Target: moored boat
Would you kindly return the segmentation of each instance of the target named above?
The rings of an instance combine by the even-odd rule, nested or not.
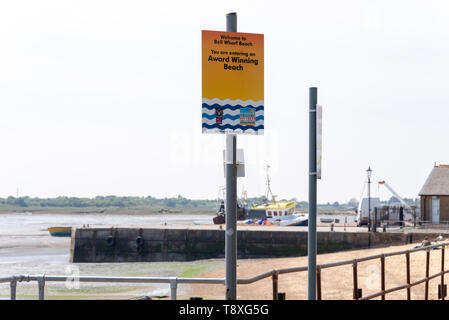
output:
[[[70,227],[49,227],[48,230],[51,236],[60,237],[70,237],[72,228]]]
[[[282,226],[308,226],[308,214],[303,214],[295,213],[296,201],[272,201],[253,206],[249,212],[249,216],[251,216],[251,212],[254,212],[259,217],[263,219],[262,215],[264,212],[265,219],[273,225]]]
[[[267,201],[252,206],[247,215],[251,219],[260,219],[269,221],[271,225],[282,226],[308,226],[308,214],[296,213],[295,210],[297,203],[296,201],[276,201],[275,196],[272,194],[270,186],[270,179],[268,173],[269,166],[267,166],[267,190],[265,198],[267,199],[271,194],[271,201]]]
[[[334,219],[332,218],[320,218],[320,222],[323,223],[333,223],[334,221]]]

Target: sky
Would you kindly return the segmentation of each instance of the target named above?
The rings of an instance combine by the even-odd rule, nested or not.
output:
[[[201,30],[226,30],[226,13],[237,12],[239,32],[264,33],[265,93],[265,134],[261,136],[238,135],[238,148],[244,148],[246,176],[238,179],[238,194],[247,189],[248,197],[265,194],[266,165],[270,165],[271,189],[279,198],[308,200],[308,87],[318,87],[318,103],[323,106],[322,178],[318,183],[318,202],[344,202],[361,197],[368,166],[373,170],[371,195],[387,199],[392,195],[378,186],[378,181],[385,180],[403,197],[416,198],[435,162],[448,165],[449,107],[449,1],[443,0],[335,1],[331,0],[291,1],[142,1],[65,0],[47,1],[1,0],[0,6],[0,196],[56,197],[60,196],[93,197],[103,195],[168,197],[181,195],[193,199],[215,199],[221,186],[225,185],[222,154],[225,144],[224,134],[201,134]]]

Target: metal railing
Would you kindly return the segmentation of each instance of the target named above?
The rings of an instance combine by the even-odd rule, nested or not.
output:
[[[444,280],[444,276],[449,270],[445,270],[445,248],[449,243],[448,242],[406,250],[375,255],[354,259],[324,264],[317,265],[316,269],[317,275],[317,299],[321,301],[322,297],[321,275],[322,270],[347,265],[351,265],[353,270],[353,300],[366,300],[373,299],[380,296],[383,301],[387,294],[400,290],[407,289],[407,299],[411,300],[411,288],[425,282],[425,290],[424,299],[428,301],[429,285],[429,281],[437,277],[441,277],[440,293],[440,298],[444,300],[446,292]],[[77,277],[69,276],[39,275],[20,275],[0,278],[0,283],[10,282],[10,300],[16,300],[16,293],[17,283],[22,282],[37,281],[38,285],[38,297],[40,301],[45,298],[44,294],[45,284],[48,282],[63,282],[71,280],[76,280],[82,282],[132,283],[166,283],[170,285],[170,298],[175,301],[177,297],[177,287],[179,283],[190,284],[225,284],[225,278],[189,278],[167,277],[113,277],[91,276],[81,276]],[[361,290],[358,286],[358,277],[357,272],[359,263],[376,259],[380,259],[381,264],[380,291],[364,297],[361,296]],[[398,255],[405,255],[406,261],[406,284],[392,288],[386,289],[385,284],[385,258]],[[238,279],[237,284],[244,285],[253,283],[271,277],[272,281],[273,300],[278,300],[278,283],[279,275],[291,273],[303,272],[308,270],[307,266],[276,269],[248,278]],[[426,251],[426,269],[424,278],[411,283],[410,276],[410,254],[420,251]],[[430,270],[430,253],[432,249],[441,247],[441,272],[429,276]]]
[[[421,220],[418,226],[420,229],[449,229],[449,221],[440,221],[439,223],[435,223],[431,221],[425,220],[422,221]]]
[[[172,300],[176,300],[178,283],[195,283],[218,284],[224,284],[224,279],[218,278],[189,278],[167,277],[115,277],[93,276],[81,276],[77,277],[71,276],[49,275],[20,275],[16,276],[6,277],[0,278],[0,283],[10,282],[10,299],[15,301],[16,297],[17,282],[24,282],[37,281],[38,285],[38,296],[39,300],[44,300],[45,296],[44,295],[45,284],[48,282],[64,282],[69,281],[92,282],[115,283],[166,283],[170,285],[170,296]]]

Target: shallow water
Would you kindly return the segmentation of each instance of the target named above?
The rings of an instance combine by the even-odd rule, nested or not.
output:
[[[212,215],[188,215],[178,214],[145,216],[141,215],[113,215],[91,214],[48,214],[15,213],[11,214],[0,214],[0,277],[7,276],[25,274],[70,275],[77,271],[81,275],[122,276],[158,276],[162,277],[177,276],[184,271],[198,269],[196,262],[184,263],[175,262],[157,263],[99,263],[69,264],[70,251],[70,237],[51,237],[47,228],[54,226],[65,226],[80,227],[84,225],[109,227],[121,225],[138,226],[173,225],[186,225],[211,223]],[[84,295],[99,287],[101,291],[113,295],[123,291],[124,285],[114,285],[81,283],[81,289],[77,290],[71,294]],[[153,295],[169,295],[170,290],[168,286],[163,284],[145,285],[143,290],[142,285],[132,284],[125,286],[132,291],[134,286],[137,291],[132,295],[140,294]],[[17,297],[37,294],[35,283],[19,283]],[[9,295],[9,284],[0,284],[0,297],[6,299]],[[65,294],[56,289],[64,287],[64,283],[52,283],[50,291],[57,295]],[[222,263],[218,260],[201,261],[203,267],[213,267]],[[188,288],[180,286],[180,294]],[[108,285],[108,290],[104,289]]]

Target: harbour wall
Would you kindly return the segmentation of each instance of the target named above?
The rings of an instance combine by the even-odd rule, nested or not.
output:
[[[147,227],[143,228],[129,227],[101,228],[76,228],[72,232],[70,261],[75,263],[102,262],[149,262],[172,261],[186,261],[216,258],[224,258],[225,252],[225,231],[214,226],[208,227]],[[249,228],[237,231],[238,244],[237,253],[239,259],[252,258],[294,257],[307,255],[307,230],[299,230],[295,227],[287,228],[263,227],[259,229]],[[326,253],[356,249],[362,249],[419,242],[426,236],[433,240],[438,235],[434,234],[400,232],[396,233],[388,232],[384,233],[320,231],[317,234],[317,253]],[[443,234],[444,237],[449,237],[449,234]]]

